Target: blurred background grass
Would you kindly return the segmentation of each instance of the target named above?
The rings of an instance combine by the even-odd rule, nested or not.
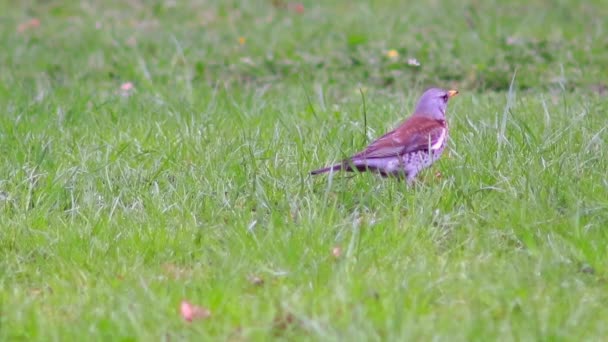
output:
[[[3,84],[34,86],[44,72],[51,84],[69,87],[90,83],[102,86],[117,79],[128,79],[152,87],[164,86],[182,93],[184,88],[201,83],[212,84],[218,82],[257,85],[272,81],[319,82],[328,85],[354,85],[364,82],[369,86],[402,88],[454,83],[467,90],[507,90],[514,71],[518,71],[517,88],[530,88],[605,91],[605,67],[608,57],[605,18],[608,14],[607,6],[601,1],[577,2],[571,1],[451,1],[305,2],[258,1],[119,1],[89,2],[27,1],[0,5],[3,13],[2,48]],[[40,28],[17,33],[18,27],[31,18],[42,18]],[[397,59],[386,58],[386,52],[393,49],[400,53]],[[406,62],[410,57],[420,61],[420,66],[411,66]]]

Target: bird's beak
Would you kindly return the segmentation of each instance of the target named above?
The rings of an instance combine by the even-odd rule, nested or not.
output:
[[[456,90],[449,90],[447,93],[449,98],[451,98],[457,95],[458,94],[460,93]]]

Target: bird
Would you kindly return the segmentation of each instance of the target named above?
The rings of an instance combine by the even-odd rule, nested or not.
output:
[[[430,166],[439,159],[446,146],[448,138],[448,125],[446,119],[448,100],[460,93],[456,90],[446,90],[438,88],[430,88],[423,93],[418,101],[413,114],[394,130],[390,131],[371,143],[362,151],[344,160],[340,163],[309,172],[312,176],[336,171],[359,172],[367,171],[379,174],[384,177],[394,176],[401,179],[405,178],[408,184],[412,183],[420,171]]]

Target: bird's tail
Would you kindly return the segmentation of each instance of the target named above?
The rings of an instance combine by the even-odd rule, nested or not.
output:
[[[346,160],[341,163],[315,170],[310,172],[311,175],[316,175],[325,173],[329,172],[338,171],[354,172],[356,171],[361,172],[370,171],[374,171],[377,169],[373,166],[369,166],[364,160]]]
[[[339,171],[343,169],[344,165],[342,164],[336,164],[331,166],[330,166],[312,171],[309,173],[312,175],[316,175],[334,171]]]

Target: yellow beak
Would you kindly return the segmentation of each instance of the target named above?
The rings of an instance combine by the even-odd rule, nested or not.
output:
[[[447,93],[449,98],[451,98],[457,95],[458,94],[460,93],[456,90],[449,90]]]

